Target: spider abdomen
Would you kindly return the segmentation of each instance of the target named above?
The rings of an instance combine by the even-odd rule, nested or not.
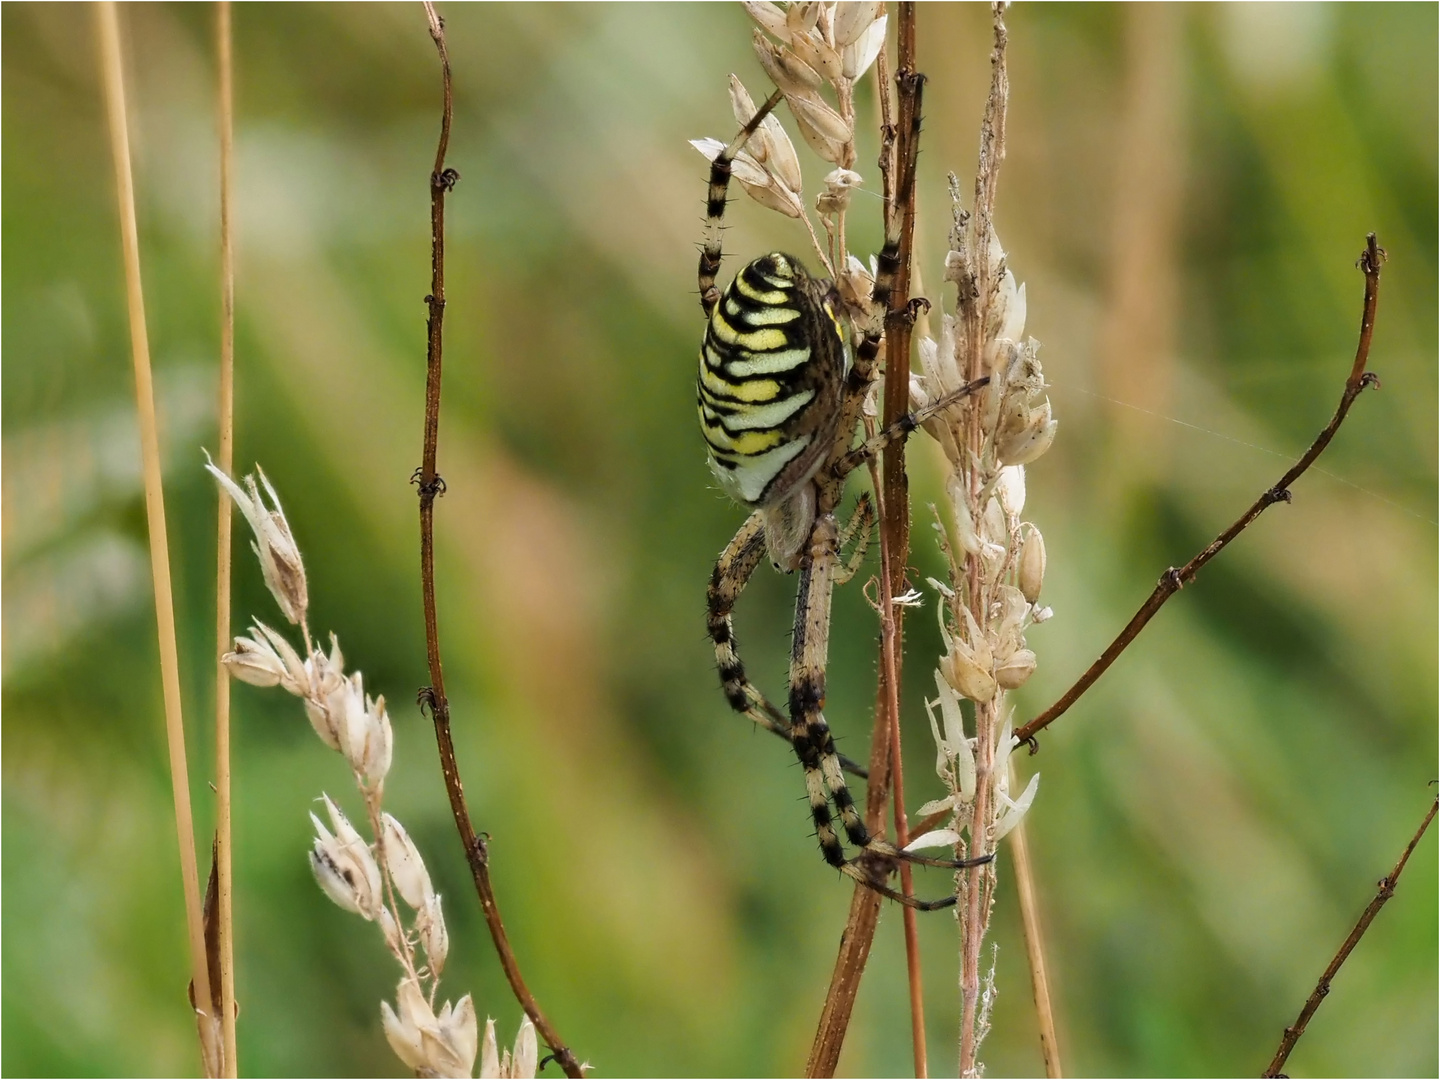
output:
[[[830,282],[811,278],[796,258],[774,252],[751,262],[735,277],[711,312],[700,354],[698,386],[699,415],[712,469],[725,492],[749,506],[771,505],[789,496],[812,478],[832,448],[840,408],[845,356],[844,338],[830,296]]]

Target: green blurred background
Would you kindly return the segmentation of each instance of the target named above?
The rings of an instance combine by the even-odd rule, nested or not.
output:
[[[1024,717],[1052,701],[1114,634],[1166,566],[1184,561],[1277,477],[1329,416],[1352,358],[1363,281],[1353,264],[1371,228],[1390,252],[1372,361],[1385,386],[1363,398],[1318,468],[1179,597],[1022,767],[1045,772],[1030,820],[1067,1070],[1077,1074],[1255,1074],[1425,810],[1436,774],[1436,8],[1432,5],[1020,6],[1009,13],[1013,97],[997,221],[1043,353],[1061,433],[1030,475],[1029,515],[1047,536],[1052,621],[1031,635],[1042,666],[1018,699]],[[526,976],[561,1033],[602,1075],[798,1073],[811,1040],[851,892],[817,857],[791,755],[726,709],[703,630],[703,588],[713,559],[743,515],[710,484],[694,422],[695,266],[706,169],[686,139],[731,133],[725,74],[764,89],[739,5],[449,6],[456,88],[441,466],[450,490],[438,506],[441,622],[462,768],[477,825],[492,834],[496,888]],[[90,11],[78,6],[6,4],[3,11],[4,622],[3,1071],[12,1074],[172,1074],[197,1069],[166,761],[115,207]],[[421,844],[447,903],[452,941],[446,993],[471,992],[508,1039],[519,1019],[480,921],[443,795],[429,728],[410,703],[425,675],[412,473],[420,455],[429,173],[438,123],[438,68],[419,5],[237,6],[238,464],[261,461],[279,489],[309,565],[313,621],[391,702],[398,744],[386,801]],[[210,827],[214,487],[199,467],[214,434],[218,257],[212,8],[124,6],[148,318],[157,372],[194,793],[202,828]],[[283,693],[235,688],[236,893],[241,1067],[246,1074],[400,1074],[377,1019],[398,975],[373,929],[325,900],[307,869],[308,811],[323,788],[356,808],[347,774]],[[1437,843],[1431,835],[1290,1061],[1291,1074],[1436,1074]],[[919,29],[927,118],[919,195],[921,275],[936,282],[948,220],[943,171],[971,177],[989,62],[984,8],[923,5]],[[886,910],[840,1067],[849,1074],[906,1075],[911,1065],[899,916]],[[1040,1070],[1012,880],[1001,860],[996,1021],[984,1053],[992,1076]],[[877,629],[855,585],[837,595],[829,718],[854,754],[866,747]],[[761,684],[781,694],[793,582],[763,570],[741,602],[740,637]],[[921,699],[939,646],[929,607],[909,622],[905,732],[912,804],[940,794]],[[941,913],[921,919],[932,1068],[955,1069],[956,925]],[[806,247],[795,225],[742,199],[731,207],[730,252]],[[235,621],[277,617],[247,551],[238,561]],[[932,446],[912,453],[917,513],[937,490]],[[859,195],[853,248],[878,245],[878,199]],[[921,527],[913,560],[921,577],[941,566]],[[802,149],[812,193],[824,169]]]

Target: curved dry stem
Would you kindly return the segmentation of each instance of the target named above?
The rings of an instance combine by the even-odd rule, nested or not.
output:
[[[443,21],[429,0],[424,3],[430,33],[441,62],[443,85],[443,113],[436,158],[429,182],[431,200],[432,284],[428,304],[426,406],[422,463],[413,478],[418,485],[421,535],[421,579],[430,685],[420,690],[419,701],[431,714],[447,794],[485,920],[502,967],[515,996],[567,1077],[584,1076],[577,1057],[561,1040],[526,985],[503,924],[488,871],[488,842],[476,833],[466,803],[451,735],[449,707],[445,692],[439,640],[434,581],[434,502],[445,486],[436,469],[442,374],[442,327],[445,304],[444,257],[444,225],[445,197],[461,177],[445,165],[453,113],[453,89]]]
[[[1273,504],[1291,501],[1290,487],[1320,456],[1341,426],[1356,399],[1367,388],[1380,385],[1377,377],[1367,369],[1376,313],[1381,270],[1386,255],[1372,232],[1357,264],[1365,276],[1361,325],[1355,358],[1334,415],[1298,461],[1270,488],[1261,494],[1240,517],[1180,569],[1168,568],[1161,577],[1150,595],[1111,644],[1059,700],[1015,732],[1019,740],[1030,742],[1032,754],[1039,748],[1033,737],[1065,713],[1108,669],[1139,634],[1168,599],[1196,577],[1199,571]]]

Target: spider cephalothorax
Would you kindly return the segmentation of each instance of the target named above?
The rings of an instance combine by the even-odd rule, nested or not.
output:
[[[990,860],[933,859],[902,851],[870,834],[847,787],[840,758],[823,713],[832,589],[856,573],[874,520],[869,500],[863,495],[843,529],[835,517],[848,473],[888,442],[904,436],[927,416],[953,405],[971,386],[908,417],[860,446],[853,447],[862,404],[874,379],[881,328],[865,309],[842,312],[833,282],[812,277],[794,257],[774,252],[748,263],[722,293],[714,284],[721,260],[720,231],[732,161],[780,97],[776,94],[712,160],[706,240],[700,257],[699,290],[708,321],[699,359],[698,408],[712,470],[726,492],[753,511],[717,561],[710,585],[708,624],[726,697],[733,707],[790,742],[803,767],[812,819],[825,861],[856,880],[909,906],[931,909],[952,905],[955,897],[921,902],[889,888],[884,879],[899,859],[952,868]],[[798,571],[799,584],[793,632],[787,713],[783,714],[748,681],[737,651],[730,614],[738,597],[766,552],[779,569]],[[886,309],[899,240],[887,229],[870,307]],[[847,860],[830,811],[832,804],[848,841],[861,852]],[[865,325],[850,363],[847,322]],[[841,562],[842,547],[859,537],[849,565]]]

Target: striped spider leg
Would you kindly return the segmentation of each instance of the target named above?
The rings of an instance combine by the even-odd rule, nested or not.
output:
[[[830,280],[812,278],[795,257],[773,252],[745,265],[722,294],[715,283],[721,261],[720,236],[731,162],[778,98],[776,94],[712,163],[705,241],[698,266],[701,301],[708,318],[699,364],[698,407],[712,471],[725,491],[753,511],[719,559],[710,583],[708,624],[728,702],[759,725],[788,738],[803,767],[811,815],[824,859],[844,874],[894,900],[925,911],[951,906],[956,897],[921,902],[887,887],[885,878],[898,860],[957,869],[990,860],[989,854],[972,860],[937,859],[906,852],[870,834],[844,779],[842,762],[823,714],[832,589],[854,574],[860,560],[841,564],[842,540],[858,534],[860,556],[874,521],[868,500],[862,500],[843,531],[835,518],[848,473],[892,440],[902,438],[928,417],[977,387],[969,386],[896,424],[858,448],[851,449],[863,402],[874,376],[882,325],[867,327],[851,359],[837,290]],[[730,612],[764,555],[779,569],[798,572],[799,580],[789,678],[788,718],[784,716],[748,681],[735,644]],[[874,297],[883,312],[897,263],[898,240],[888,235],[879,262]],[[847,841],[860,852],[848,860],[830,810],[832,803]]]

